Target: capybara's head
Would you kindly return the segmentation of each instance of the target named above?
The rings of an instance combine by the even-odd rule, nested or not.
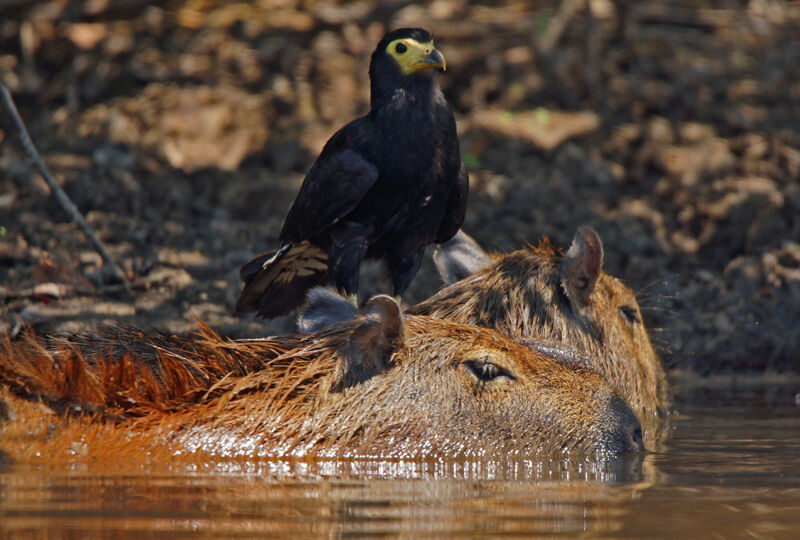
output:
[[[44,431],[42,441],[26,438],[25,450],[10,448],[14,440],[0,440],[0,450],[12,455],[37,453],[50,456],[68,449],[78,430],[90,458],[138,445],[152,452],[208,453],[223,456],[435,457],[522,456],[603,458],[642,449],[640,422],[621,397],[594,371],[553,360],[494,331],[423,316],[404,316],[395,300],[379,295],[368,302],[365,315],[342,321],[312,335],[233,341],[213,335],[182,339],[131,332],[118,334],[128,352],[120,359],[82,355],[74,360],[75,342],[50,354],[41,347],[29,347],[33,357],[12,345],[0,354],[0,385],[46,404],[65,418],[62,425],[49,416],[43,421],[58,428]],[[34,420],[18,413],[16,423],[32,425]],[[114,428],[98,429],[102,422]]]
[[[668,405],[668,390],[662,365],[650,341],[634,293],[618,279],[603,272],[603,246],[599,235],[589,227],[580,227],[565,255],[544,240],[538,245],[507,254],[488,255],[470,238],[462,232],[435,251],[434,259],[447,287],[432,297],[409,309],[409,313],[422,314],[494,329],[515,339],[524,341],[546,353],[549,348],[557,355],[570,356],[569,350],[577,350],[577,363],[586,363],[606,379],[612,388],[624,398],[647,427],[656,424]]]
[[[394,455],[482,455],[590,453],[613,454],[638,450],[642,444],[640,423],[625,402],[593,371],[546,357],[491,330],[425,317],[404,317],[394,299],[379,295],[368,302],[365,316],[343,327],[331,327],[316,338],[343,342],[331,377],[321,388],[324,398],[313,421],[318,435],[332,430],[345,419],[363,418],[357,428],[381,451]],[[363,450],[370,453],[369,443]]]

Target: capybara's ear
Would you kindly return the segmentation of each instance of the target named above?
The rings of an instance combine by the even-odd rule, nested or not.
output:
[[[382,295],[371,298],[366,306],[366,315],[357,325],[343,348],[342,358],[335,372],[331,387],[332,391],[339,391],[367,380],[391,368],[393,354],[404,346],[405,332],[403,315],[397,302],[390,297]]]
[[[561,264],[560,270],[561,284],[566,295],[574,308],[580,309],[588,305],[602,266],[603,258],[603,249],[602,242],[598,234],[588,226],[581,226],[576,232],[572,243]]]
[[[298,332],[311,333],[336,323],[356,318],[357,310],[352,303],[335,292],[323,287],[314,287],[308,294],[305,305],[299,312],[297,323]]]
[[[587,356],[578,350],[559,342],[539,339],[529,338],[519,340],[523,345],[549,359],[551,359],[567,367],[576,368],[591,368],[592,365]]]
[[[492,262],[492,258],[483,250],[475,240],[460,230],[455,236],[445,243],[436,247],[433,256],[433,260],[441,278],[446,286],[450,285],[473,274],[485,267]]]

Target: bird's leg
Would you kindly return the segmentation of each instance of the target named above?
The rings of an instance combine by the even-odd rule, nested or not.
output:
[[[371,229],[355,223],[340,223],[331,233],[331,245],[328,251],[328,276],[340,293],[357,307],[357,295],[359,282],[360,266],[368,248],[368,240]]]
[[[417,273],[422,262],[425,249],[424,245],[409,256],[400,256],[396,253],[390,253],[387,255],[389,272],[394,286],[394,296],[399,304],[403,294]]]

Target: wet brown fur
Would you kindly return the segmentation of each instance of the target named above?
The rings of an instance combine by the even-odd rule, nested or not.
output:
[[[257,340],[226,341],[206,328],[199,335],[185,339],[122,328],[100,337],[74,337],[57,340],[29,336],[20,342],[5,341],[0,352],[0,398],[10,412],[0,423],[0,453],[13,460],[54,462],[80,460],[190,459],[208,455],[257,457],[302,456],[367,456],[398,457],[530,454],[587,455],[615,451],[610,438],[624,421],[612,405],[618,398],[598,375],[579,369],[566,368],[489,330],[413,315],[405,319],[404,345],[391,352],[388,370],[363,381],[342,379],[341,372],[354,331],[364,319],[340,323],[316,334]],[[478,383],[461,364],[466,357],[491,358],[512,370],[518,379],[512,384]]]
[[[577,306],[566,296],[559,270],[565,254],[544,238],[540,243],[508,254],[492,254],[493,262],[478,272],[444,289],[432,297],[409,309],[409,313],[443,318],[464,324],[472,324],[497,330],[516,339],[535,338],[563,343],[584,353],[590,364],[627,402],[638,416],[646,430],[657,427],[669,404],[668,386],[661,362],[652,346],[633,292],[618,279],[601,270],[587,307]],[[619,310],[623,307],[634,310],[639,322],[629,322]]]

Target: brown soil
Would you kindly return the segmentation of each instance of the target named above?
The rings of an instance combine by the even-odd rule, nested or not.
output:
[[[593,16],[575,15],[551,53],[543,36],[555,25],[553,2],[357,2],[262,0],[239,4],[211,1],[12,2],[0,6],[0,78],[11,90],[46,163],[133,282],[131,290],[92,282],[100,260],[25,157],[6,113],[0,124],[0,331],[15,331],[25,322],[40,330],[72,331],[117,322],[183,333],[197,327],[196,317],[222,333],[240,338],[292,331],[292,318],[267,322],[231,313],[240,288],[237,268],[253,254],[275,247],[277,232],[306,171],[330,133],[368,108],[367,64],[373,46],[388,27],[422,25],[433,31],[449,65],[441,84],[458,117],[464,159],[471,171],[472,188],[465,230],[490,249],[509,250],[545,235],[564,247],[581,223],[595,227],[606,243],[606,269],[638,290],[647,321],[669,367],[711,372],[800,371],[800,7],[797,3],[754,0],[735,10],[729,2],[636,3],[631,5],[592,0]],[[412,304],[434,292],[439,285],[429,259],[404,300]],[[362,296],[389,288],[373,264],[364,271]]]

